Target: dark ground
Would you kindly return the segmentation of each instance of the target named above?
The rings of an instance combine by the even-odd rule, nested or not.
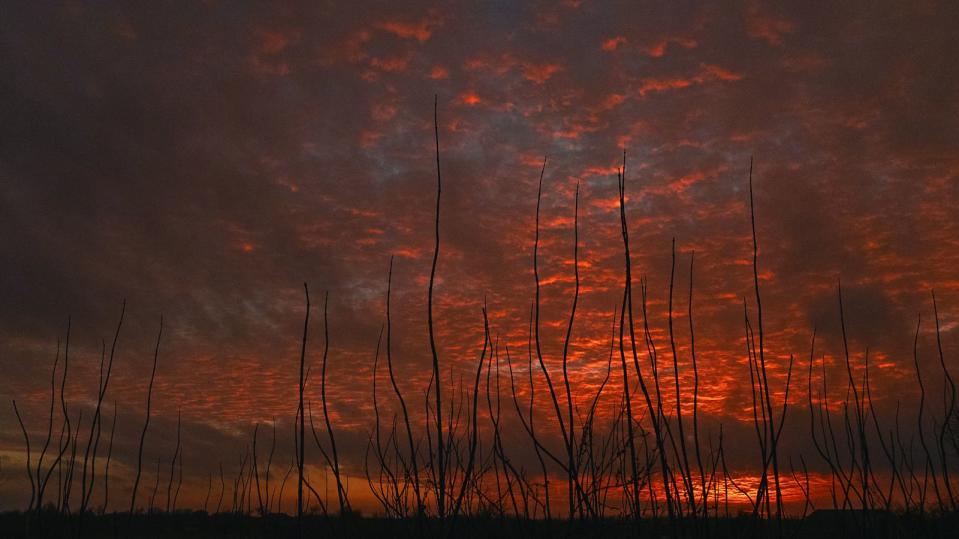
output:
[[[202,512],[180,512],[173,514],[137,514],[131,519],[127,514],[67,516],[52,512],[39,515],[9,512],[0,514],[0,538],[32,537],[55,538],[295,538],[299,536],[296,518],[283,515],[263,517],[228,514],[208,515]],[[452,533],[444,533],[438,520],[429,520],[418,524],[416,520],[352,517],[346,518],[307,516],[303,523],[303,537],[363,538],[446,537],[466,538],[527,539],[551,537],[578,538],[674,537],[673,529],[666,520],[644,520],[639,523],[608,519],[597,521],[533,521],[476,517],[455,521]],[[959,515],[935,517],[898,516],[887,513],[873,513],[864,521],[862,512],[819,511],[802,521],[795,519],[784,520],[780,531],[775,521],[758,521],[748,517],[712,519],[706,524],[700,522],[698,532],[690,520],[677,526],[676,537],[741,538],[780,537],[787,539],[823,538],[959,538]]]

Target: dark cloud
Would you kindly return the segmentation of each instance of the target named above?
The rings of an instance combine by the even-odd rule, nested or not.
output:
[[[836,284],[842,278],[849,335],[858,369],[867,345],[876,361],[876,385],[910,381],[915,314],[922,311],[923,370],[932,366],[930,287],[937,290],[947,358],[955,351],[958,181],[955,8],[939,2],[871,6],[673,3],[669,5],[498,2],[477,6],[312,3],[227,5],[207,2],[178,7],[25,3],[8,6],[0,26],[0,354],[0,396],[21,401],[32,432],[42,432],[49,369],[69,315],[76,377],[67,388],[78,408],[89,407],[102,342],[112,334],[123,298],[128,307],[111,395],[121,409],[117,459],[130,465],[158,320],[162,313],[168,330],[161,348],[155,434],[167,444],[181,408],[197,490],[220,459],[235,469],[253,425],[277,419],[287,441],[303,309],[302,282],[309,282],[315,307],[330,291],[331,407],[342,429],[347,465],[359,471],[371,417],[370,368],[384,313],[387,267],[393,255],[394,357],[402,385],[418,399],[429,378],[425,298],[431,253],[435,174],[432,104],[438,94],[443,180],[441,250],[436,291],[440,358],[457,372],[471,369],[481,349],[484,297],[495,333],[522,359],[533,287],[531,260],[536,184],[543,157],[548,156],[542,208],[543,344],[549,362],[558,360],[571,296],[573,192],[580,185],[581,296],[571,366],[576,385],[596,384],[596,365],[605,363],[609,315],[621,297],[622,267],[614,177],[625,147],[634,272],[649,277],[651,330],[663,350],[672,238],[677,240],[675,309],[683,383],[689,381],[686,307],[689,253],[696,250],[695,305],[705,413],[724,423],[745,467],[751,455],[741,302],[753,307],[747,173],[753,156],[762,284],[773,383],[782,388],[789,354],[805,359],[813,325],[830,363],[841,357]],[[0,414],[0,449],[19,459],[19,434],[12,414]],[[322,344],[322,313],[314,309],[309,359],[316,370]],[[16,487],[0,486],[0,499],[20,500]],[[890,409],[889,391],[877,391],[877,406]]]

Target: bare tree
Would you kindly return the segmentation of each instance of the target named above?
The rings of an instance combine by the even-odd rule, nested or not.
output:
[[[146,436],[149,426],[151,415],[152,392],[155,378],[158,359],[159,346],[163,330],[163,318],[161,314],[159,328],[156,340],[153,362],[146,400],[146,412],[144,424],[140,437],[138,447],[136,472],[134,482],[131,493],[131,498],[129,512],[129,519],[132,520],[135,508],[138,487],[141,476],[143,449]]]
[[[436,496],[438,517],[442,520],[445,516],[446,480],[446,452],[444,448],[444,441],[440,373],[439,360],[435,343],[433,313],[433,295],[435,275],[440,248],[440,206],[442,186],[440,160],[437,110],[438,106],[438,97],[434,95],[434,123],[435,151],[437,174],[435,216],[435,242],[428,288],[427,302],[428,306],[428,327],[429,341],[432,360],[435,397],[435,410],[436,450],[435,454],[437,483]]]
[[[297,465],[298,474],[297,493],[297,519],[298,533],[302,538],[303,489],[304,477],[305,451],[304,436],[305,432],[304,419],[304,406],[303,397],[305,385],[305,354],[307,341],[310,305],[308,286],[304,282],[304,289],[306,302],[299,368],[298,400],[297,419],[298,424]]]

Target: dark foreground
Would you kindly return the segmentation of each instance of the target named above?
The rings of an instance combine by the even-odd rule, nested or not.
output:
[[[950,538],[959,537],[959,515],[936,516],[896,515],[878,512],[868,515],[858,512],[820,511],[803,520],[788,519],[779,524],[746,517],[711,519],[707,522],[686,521],[672,526],[668,521],[648,519],[637,523],[612,519],[570,522],[472,517],[444,523],[435,520],[391,519],[358,516],[345,518],[313,516],[303,517],[302,537],[385,538],[449,537],[464,538],[528,539],[544,537],[597,538],[655,537],[740,538],[781,537],[789,539],[820,538]],[[202,512],[181,512],[173,514],[137,514],[130,518],[128,514],[71,516],[53,513],[27,515],[19,512],[0,513],[0,537],[87,538],[295,538],[301,536],[296,518],[283,515],[260,517],[230,514],[209,515]]]

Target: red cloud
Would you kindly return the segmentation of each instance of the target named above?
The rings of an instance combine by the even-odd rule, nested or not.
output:
[[[660,58],[664,56],[669,45],[672,44],[676,44],[681,46],[686,49],[692,49],[698,46],[698,42],[694,39],[683,37],[667,37],[646,47],[645,53],[651,57]]]
[[[260,43],[259,52],[263,54],[276,54],[282,52],[293,41],[298,38],[298,34],[288,35],[278,31],[266,30],[258,30],[258,34],[260,38]]]
[[[521,69],[521,70],[525,78],[538,84],[542,84],[551,78],[556,73],[562,70],[562,66],[551,63],[541,64],[523,63]]]
[[[373,25],[377,29],[382,30],[402,39],[413,39],[422,43],[430,39],[435,28],[443,22],[435,14],[417,21],[401,20],[392,20],[382,21]]]
[[[681,89],[704,84],[716,81],[734,81],[742,79],[742,75],[714,65],[704,65],[699,73],[687,78],[680,77],[662,78],[647,78],[642,80],[638,89],[638,93],[642,96],[652,92],[661,92],[670,90]]]
[[[368,57],[367,53],[362,48],[372,37],[371,33],[366,30],[361,30],[351,34],[344,40],[338,43],[334,43],[320,52],[319,62],[321,66],[329,66],[340,62],[355,63],[362,61]]]
[[[764,11],[758,3],[753,3],[747,9],[745,13],[745,20],[747,35],[752,38],[764,40],[771,45],[778,46],[782,44],[784,35],[793,32],[795,25],[792,21],[778,15]]]
[[[469,106],[474,106],[480,104],[483,100],[479,95],[474,92],[465,92],[458,95],[456,101],[461,104]]]
[[[621,36],[617,36],[612,38],[606,39],[602,44],[601,48],[605,51],[612,51],[616,50],[619,46],[624,44],[628,41],[625,37]]]
[[[248,58],[248,63],[252,71],[257,74],[265,75],[284,76],[290,74],[290,68],[287,62],[280,56],[289,46],[300,39],[300,34],[297,30],[286,33],[281,31],[260,29],[255,32],[260,39]]]
[[[375,146],[380,139],[384,136],[384,132],[368,129],[361,132],[359,138],[360,147],[367,149]]]
[[[371,115],[374,120],[381,121],[386,121],[392,119],[397,112],[397,108],[395,104],[391,103],[375,103],[371,111]]]
[[[626,100],[626,96],[621,94],[610,94],[604,98],[599,108],[600,111],[605,111],[610,110],[620,105]]]
[[[431,37],[432,33],[428,21],[422,21],[415,23],[409,23],[397,21],[387,21],[376,25],[377,28],[388,32],[398,37],[406,39],[415,39],[421,42],[427,41]]]
[[[410,52],[403,55],[384,57],[375,57],[370,60],[370,66],[385,72],[401,72],[406,71],[412,59],[412,53]]]
[[[518,69],[525,79],[538,84],[542,84],[564,69],[559,63],[551,62],[536,62],[518,58],[509,52],[496,57],[481,56],[468,60],[464,66],[469,70],[487,70],[492,71],[499,75],[502,75],[513,69]]]

